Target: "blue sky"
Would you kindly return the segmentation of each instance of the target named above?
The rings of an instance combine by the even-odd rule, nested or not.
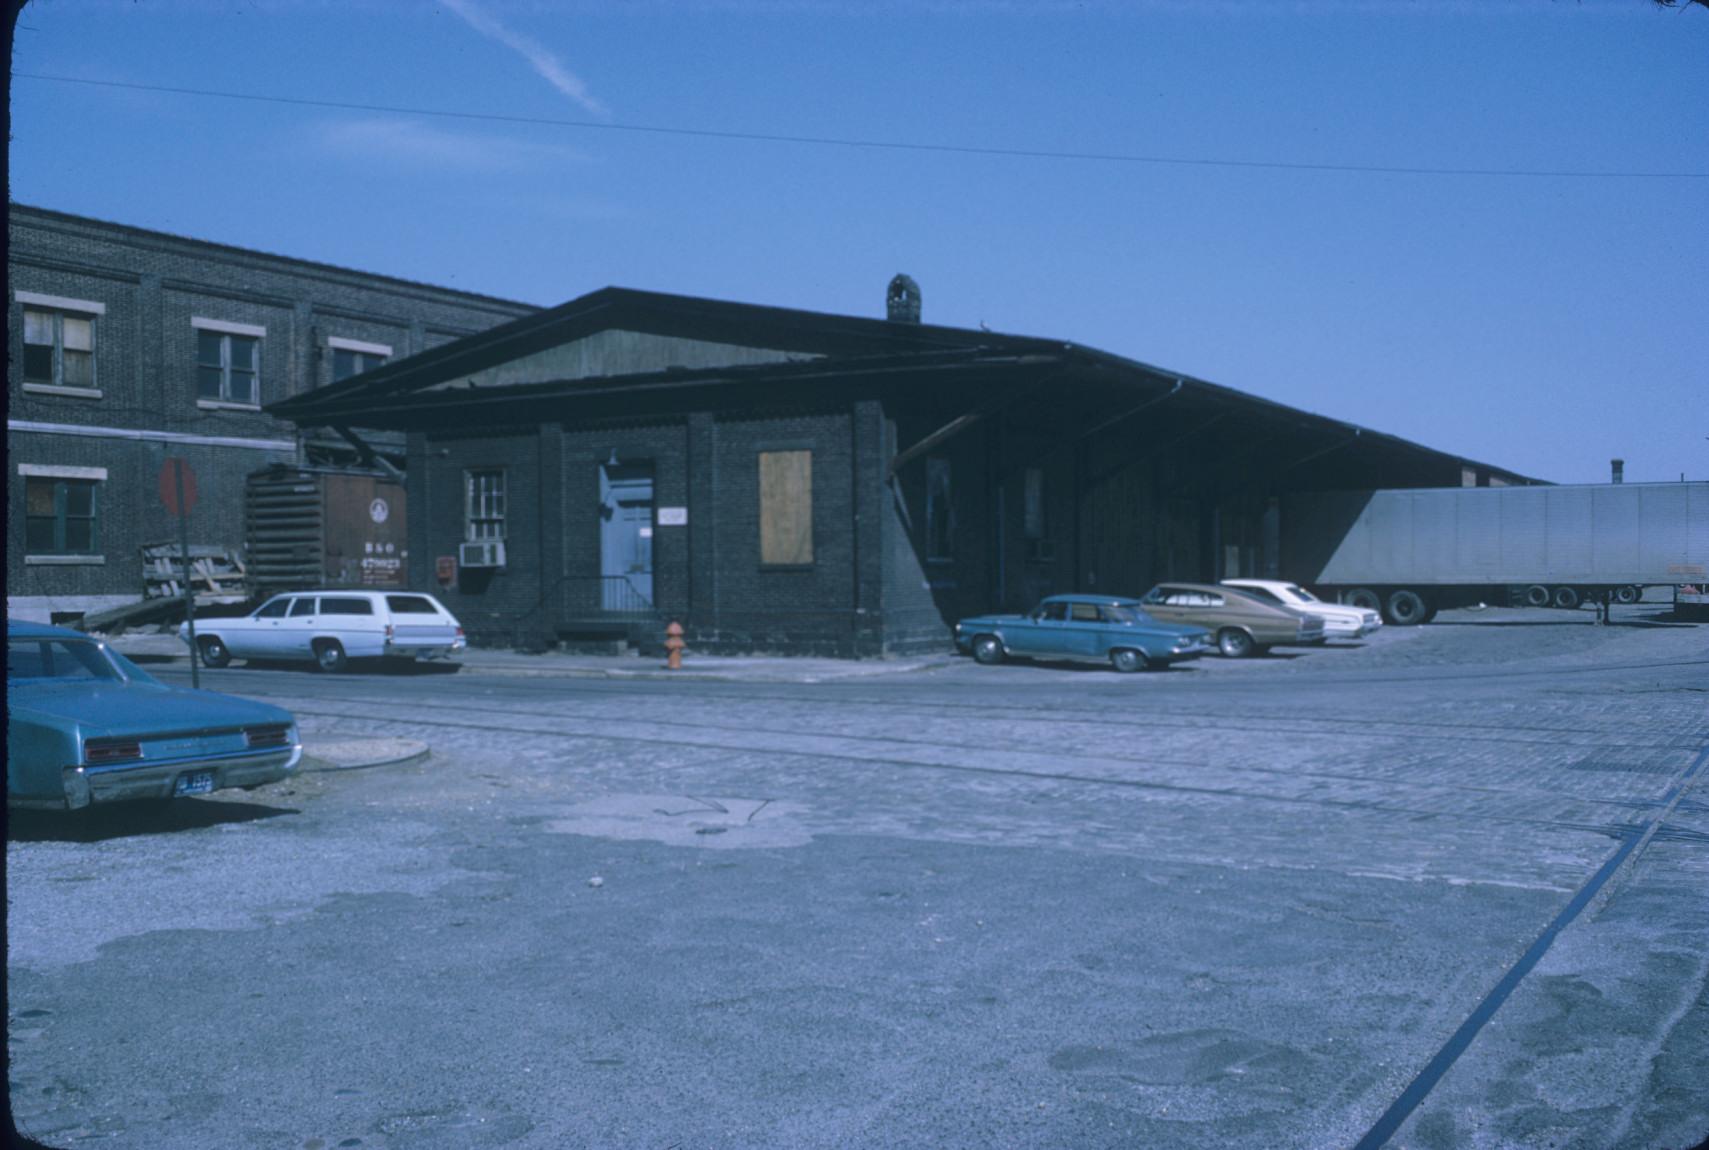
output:
[[[859,315],[880,316],[888,278],[904,270],[921,284],[927,321],[1070,339],[1556,481],[1605,481],[1612,456],[1627,459],[1627,481],[1709,479],[1709,125],[1709,8],[1669,11],[1644,0],[1302,0],[1106,3],[471,0],[211,3],[199,0],[35,0],[18,19],[12,66],[11,198],[20,202],[547,305],[609,284]],[[632,131],[640,127],[1053,153],[1032,157],[809,144]],[[366,106],[362,108],[238,100],[35,79],[32,74]],[[1247,165],[1554,173],[1455,175]],[[1231,162],[1235,165],[1065,158],[1066,153]]]

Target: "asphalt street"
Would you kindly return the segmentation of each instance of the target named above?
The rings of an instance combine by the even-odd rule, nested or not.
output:
[[[804,1147],[835,1146],[1684,1148],[1709,1133],[1709,630],[1646,605],[1595,628],[1588,612],[1464,611],[1352,644],[1133,675],[1070,666],[953,664],[831,682],[601,679],[491,672],[338,675],[239,667],[203,674],[203,686],[289,705],[314,738],[422,740],[430,756],[367,770],[318,770],[270,788],[159,807],[8,817],[8,1033],[14,1122],[47,1145],[133,1147]]]

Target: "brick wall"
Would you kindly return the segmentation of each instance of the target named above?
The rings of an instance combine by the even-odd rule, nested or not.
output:
[[[201,495],[192,524],[193,542],[241,547],[243,477],[256,468],[293,457],[296,452],[227,444],[162,442],[173,437],[294,443],[297,429],[264,413],[198,403],[196,379],[197,336],[192,317],[264,328],[259,385],[262,405],[332,381],[331,337],[392,346],[396,359],[535,311],[527,305],[11,204],[8,219],[7,333],[9,434],[7,584],[9,612],[44,618],[49,603],[132,596],[141,585],[140,544],[176,536],[155,495],[155,476],[166,454],[183,455],[197,472]],[[24,486],[16,464],[105,467],[109,475],[99,491],[103,563],[71,566],[26,563],[23,535]],[[19,292],[93,302],[105,309],[95,319],[95,395],[61,395],[25,388],[22,373],[24,338]],[[93,437],[23,430],[30,423],[144,433],[144,438]]]

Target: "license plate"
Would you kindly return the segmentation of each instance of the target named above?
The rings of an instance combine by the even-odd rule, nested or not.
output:
[[[174,796],[186,796],[210,793],[214,788],[215,778],[213,772],[195,772],[181,775],[176,779]]]

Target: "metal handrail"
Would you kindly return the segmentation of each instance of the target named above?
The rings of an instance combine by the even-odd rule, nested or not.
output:
[[[567,617],[650,619],[658,616],[653,603],[626,575],[603,575],[599,576],[570,576],[563,579],[561,589],[561,608]]]

